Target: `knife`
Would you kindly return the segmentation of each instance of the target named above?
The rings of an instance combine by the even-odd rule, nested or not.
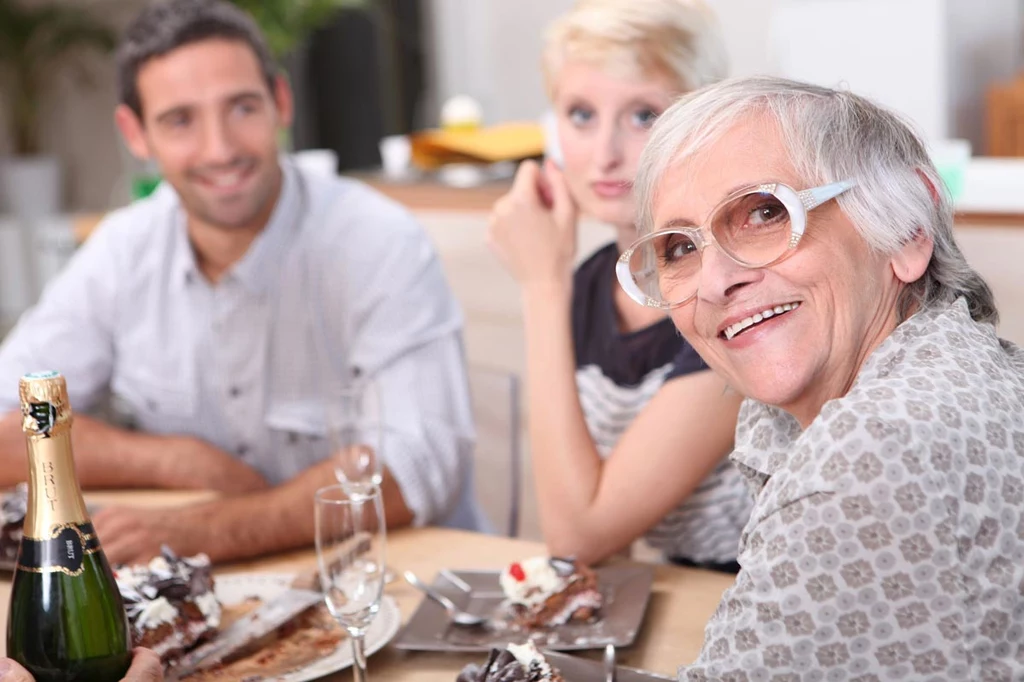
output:
[[[233,657],[317,604],[323,603],[323,594],[319,589],[319,573],[314,569],[296,575],[289,589],[238,620],[211,640],[183,656],[168,671],[168,681],[172,682],[212,667]]]

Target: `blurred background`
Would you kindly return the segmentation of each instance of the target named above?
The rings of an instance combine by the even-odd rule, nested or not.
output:
[[[538,119],[546,105],[538,66],[543,26],[572,5],[572,0],[236,0],[255,13],[292,78],[298,97],[298,116],[292,141],[296,149],[327,148],[336,152],[341,170],[379,166],[378,139],[436,125],[441,104],[452,95],[470,95],[481,104],[485,123]],[[834,85],[841,83],[906,112],[931,139],[960,138],[969,140],[976,155],[986,153],[986,95],[994,86],[1011,81],[1020,69],[1024,20],[1021,0],[710,0],[722,22],[734,74],[774,73]],[[26,22],[0,21],[0,155],[39,153],[56,155],[64,169],[62,208],[77,211],[102,211],[129,199],[134,167],[115,134],[111,112],[116,95],[110,47],[95,31],[107,26],[114,36],[146,0],[0,0],[0,16],[37,14]],[[18,56],[18,45],[32,41],[32,34],[59,31],[63,37],[30,55]],[[17,91],[29,87],[35,101],[19,120]],[[31,82],[15,88],[12,72],[29,72]],[[24,126],[34,127],[35,138],[26,150]],[[80,31],[56,22],[78,23]],[[61,8],[79,16],[58,16]]]

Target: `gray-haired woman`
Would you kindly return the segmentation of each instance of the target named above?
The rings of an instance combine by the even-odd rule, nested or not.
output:
[[[953,238],[951,205],[921,142],[898,117],[854,94],[776,79],[731,80],[687,96],[660,117],[644,153],[636,183],[643,235],[618,261],[621,285],[640,303],[667,309],[687,340],[747,400],[741,410],[733,458],[756,492],[754,511],[741,539],[739,576],[710,623],[698,663],[681,671],[682,679],[1009,680],[1024,677],[1024,499],[1024,352],[995,335],[996,310],[990,289],[965,261]]]

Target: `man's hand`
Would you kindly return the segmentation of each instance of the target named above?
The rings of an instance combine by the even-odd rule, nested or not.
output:
[[[169,484],[165,487],[190,489],[211,490],[227,494],[241,494],[265,490],[270,486],[263,476],[252,467],[236,459],[227,453],[200,439],[189,437],[175,437],[175,453],[167,458],[164,479]]]
[[[139,648],[135,650],[131,666],[122,682],[162,682],[164,677],[160,658],[150,649]],[[0,658],[0,681],[5,682],[35,682],[31,674],[16,662],[7,658]]]
[[[93,516],[93,523],[108,561],[114,564],[134,564],[143,563],[160,554],[161,546],[165,544],[180,556],[189,556],[210,551],[207,530],[209,520],[197,512],[200,507],[189,506],[155,509],[145,509],[121,507],[105,507]]]

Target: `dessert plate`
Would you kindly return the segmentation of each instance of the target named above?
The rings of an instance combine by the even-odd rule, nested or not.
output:
[[[499,571],[460,571],[442,570],[433,581],[433,587],[451,599],[461,610],[489,618],[488,625],[480,627],[452,626],[444,609],[430,599],[424,599],[394,642],[394,646],[400,649],[434,651],[485,651],[532,639],[539,648],[551,650],[578,650],[602,648],[609,644],[621,647],[630,646],[637,637],[651,593],[654,570],[650,567],[631,565],[615,565],[596,569],[599,588],[605,600],[599,619],[590,623],[572,623],[548,629],[529,631],[513,628],[503,616],[504,595],[499,584]]]
[[[288,590],[295,575],[270,573],[240,573],[215,575],[215,594],[224,605],[235,605],[253,597],[266,601]],[[288,674],[273,679],[279,682],[305,682],[318,679],[351,666],[353,662],[351,644],[346,637],[339,644],[333,653]],[[368,657],[386,645],[396,635],[401,623],[401,614],[395,601],[389,595],[384,595],[377,616],[366,632],[365,646]]]

